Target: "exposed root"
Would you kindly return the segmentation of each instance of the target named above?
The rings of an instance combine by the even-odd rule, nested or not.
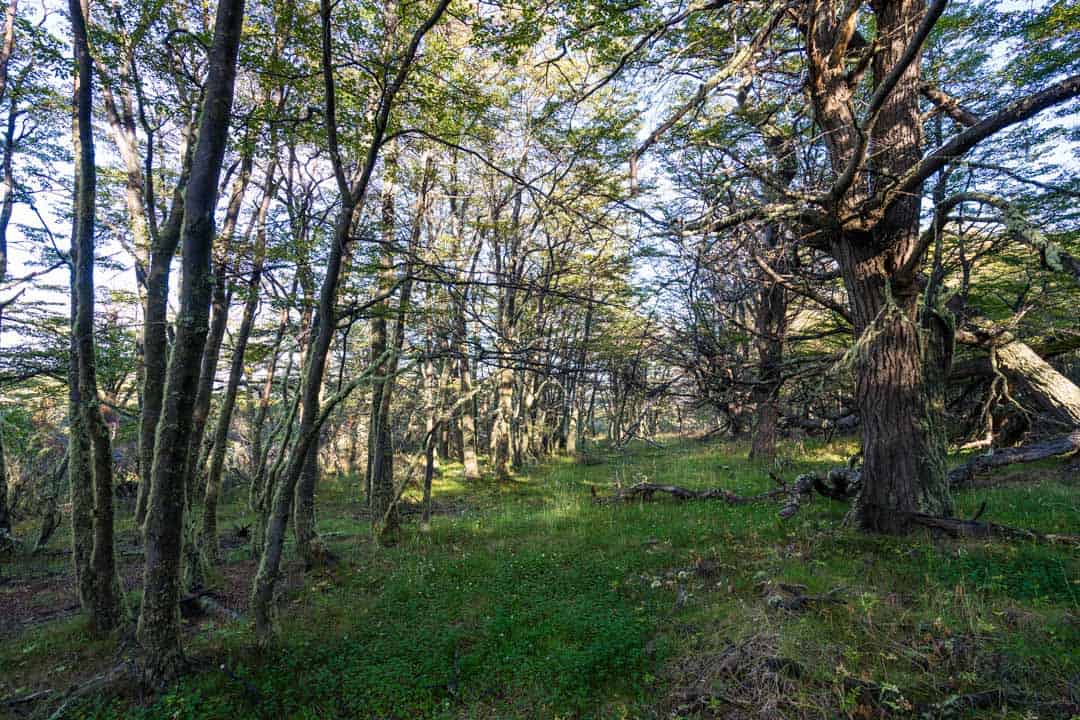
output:
[[[795,515],[804,501],[809,499],[815,492],[835,500],[847,501],[856,498],[862,486],[861,473],[853,467],[831,469],[825,477],[815,473],[808,473],[798,476],[791,488],[787,502],[778,513],[782,519],[787,519]]]
[[[59,703],[50,715],[48,715],[48,720],[57,720],[63,717],[77,703],[86,698],[103,694],[116,685],[123,682],[137,682],[138,678],[134,665],[130,662],[125,661],[115,666],[109,670],[77,686],[72,687],[64,694]]]
[[[833,604],[843,604],[842,594],[845,588],[835,588],[822,595],[807,595],[805,586],[786,583],[774,583],[770,582],[763,585],[762,592],[766,604],[770,609],[794,612],[801,612],[809,609],[814,606]]]

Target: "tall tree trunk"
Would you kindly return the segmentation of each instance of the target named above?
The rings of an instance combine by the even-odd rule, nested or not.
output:
[[[189,506],[194,506],[194,499],[202,488],[201,483],[204,468],[203,441],[212,401],[214,383],[227,324],[231,300],[231,292],[228,281],[229,263],[240,213],[253,168],[253,145],[248,141],[238,175],[233,185],[213,262],[213,287],[211,305],[211,320],[200,363],[200,371],[192,419],[185,473],[185,485]]]
[[[91,564],[93,541],[93,508],[94,498],[90,440],[81,409],[83,404],[79,379],[78,347],[76,335],[72,333],[70,338],[68,382],[69,392],[68,419],[69,430],[68,451],[69,458],[68,469],[71,507],[72,545],[72,556],[76,587],[80,603],[84,610],[90,611],[94,591]],[[77,309],[76,293],[72,292],[70,303],[70,315],[71,327],[75,328]],[[73,256],[70,260],[70,284],[73,290],[76,285],[76,261]]]
[[[751,459],[770,459],[775,455],[780,414],[779,394],[782,384],[781,365],[783,357],[783,338],[787,322],[787,294],[785,289],[776,282],[765,284],[761,291],[755,321],[756,342],[758,353],[758,375],[750,393],[755,409],[755,416],[750,454]]]
[[[264,428],[273,396],[276,373],[285,332],[289,324],[289,305],[284,305],[280,312],[279,321],[270,352],[270,362],[260,395],[258,404],[251,428],[251,485],[249,489],[249,507],[260,516],[265,516],[265,511],[260,506],[260,499],[263,495],[268,447],[268,442],[264,450]],[[256,532],[253,542],[253,549],[261,549],[262,537]],[[295,293],[297,285],[295,278],[290,295]]]
[[[460,334],[461,339],[458,345],[458,357],[454,359],[457,365],[459,394],[466,399],[461,409],[460,421],[464,474],[465,480],[476,480],[481,477],[477,455],[477,438],[475,414],[475,402],[471,397],[473,390],[468,346],[465,340],[465,318],[462,310],[458,320],[461,327]]]
[[[0,285],[7,279],[8,254],[7,232],[14,206],[14,184],[12,155],[14,150],[14,140],[17,103],[13,96],[10,102],[3,148],[3,178],[0,187]],[[3,43],[0,47],[0,102],[4,99],[7,87],[9,61],[14,48],[14,33],[18,10],[18,0],[9,0],[5,15]],[[7,467],[2,435],[0,435],[0,552],[7,550],[12,538],[12,524],[8,502]],[[0,335],[2,335],[2,318],[3,308],[0,308]]]
[[[382,415],[383,395],[391,381],[388,377],[388,363],[376,368],[376,377],[372,386],[366,478],[368,504],[372,509],[374,517],[379,517],[388,508],[380,506],[380,500],[391,501],[393,492],[393,462],[389,418]],[[397,165],[397,150],[391,146],[384,159],[381,218],[382,246],[379,252],[380,269],[374,292],[378,295],[387,295],[392,289],[395,281],[393,249],[395,244],[395,204]],[[389,298],[384,298],[373,307],[373,315],[370,322],[370,358],[372,363],[385,357],[388,345],[387,316],[389,312]]]
[[[8,254],[7,232],[13,212],[14,202],[14,185],[12,157],[13,152],[16,114],[16,103],[13,97],[10,103],[3,145],[3,178],[0,182],[0,286],[7,280]],[[8,502],[8,490],[6,460],[4,452],[3,437],[0,433],[0,552],[7,550],[12,536],[12,524]],[[0,100],[2,100],[7,78],[7,60],[10,56],[12,48],[15,16],[17,11],[17,0],[10,1],[5,23],[5,37],[0,64]],[[3,308],[0,308],[0,336],[2,336],[2,324]]]
[[[397,372],[402,351],[410,307],[413,276],[428,200],[428,193],[432,179],[434,166],[430,155],[425,155],[421,186],[417,195],[414,219],[406,252],[405,276],[402,282],[392,338],[385,348],[386,361],[382,364],[385,372],[377,415],[378,421],[381,425],[372,459],[373,465],[371,472],[373,486],[372,521],[383,525],[378,529],[380,540],[385,543],[393,541],[399,520],[395,504],[397,497],[394,485],[392,435],[389,421],[394,393],[397,385]],[[393,286],[392,265],[385,280],[387,289]]]
[[[254,221],[257,228],[255,246],[253,250],[252,269],[247,285],[245,302],[241,323],[235,338],[228,380],[224,396],[213,435],[211,455],[205,490],[200,540],[208,561],[216,564],[219,560],[217,525],[217,508],[228,441],[228,434],[244,367],[244,357],[259,306],[259,293],[266,252],[266,219],[275,193],[276,185],[274,176],[276,167],[273,162],[267,172],[266,188]]]
[[[450,0],[441,0],[413,35],[390,83],[385,87],[374,119],[372,136],[356,183],[349,185],[337,141],[337,126],[330,1],[320,0],[321,66],[325,88],[324,119],[331,159],[342,202],[336,221],[324,279],[320,289],[316,335],[309,352],[302,389],[302,409],[296,441],[289,454],[288,466],[276,488],[266,530],[265,547],[253,585],[251,604],[259,640],[266,641],[272,633],[271,603],[283,553],[284,538],[296,486],[311,444],[316,442],[322,418],[319,413],[321,390],[329,348],[337,328],[336,302],[343,263],[357,209],[364,200],[383,141],[395,97],[404,83],[423,37],[440,20]],[[370,377],[370,368],[351,384],[350,388]]]
[[[217,191],[228,135],[244,9],[244,0],[219,0],[198,137],[186,194],[182,235],[183,249],[183,273],[175,344],[168,363],[166,386],[155,446],[152,481],[144,532],[146,560],[142,604],[137,634],[143,653],[144,674],[152,684],[164,684],[180,674],[184,665],[179,629],[180,563],[184,509],[184,477],[197,384],[206,337],[212,286],[211,261]]]
[[[750,458],[770,459],[775,455],[779,420],[781,413],[779,395],[783,382],[781,370],[788,322],[788,292],[781,284],[768,277],[763,277],[755,318],[755,342],[758,353],[758,377],[751,391],[751,399],[755,406],[755,417],[750,454]],[[770,125],[766,125],[763,130],[767,147],[776,169],[778,183],[785,189],[790,187],[797,173],[797,162],[795,152],[784,133]],[[792,263],[792,253],[784,247],[783,226],[779,223],[769,223],[765,229],[763,243],[766,249],[776,251],[779,262],[778,271],[784,273]]]
[[[77,379],[82,430],[88,436],[93,486],[92,541],[89,571],[92,577],[89,609],[93,625],[98,632],[109,632],[120,623],[121,599],[114,552],[112,452],[109,434],[101,414],[96,375],[94,332],[94,239],[96,184],[96,170],[92,118],[93,99],[92,82],[92,65],[87,38],[85,9],[78,0],[69,0],[77,70],[75,100],[76,201],[71,256],[75,266],[73,295],[76,302],[75,321],[72,331],[76,352],[72,360],[78,366]]]
[[[514,381],[512,368],[507,366],[498,368],[497,375],[497,388],[496,413],[492,430],[492,461],[495,477],[499,480],[508,480],[511,474],[512,451],[511,426],[513,414],[513,407]],[[510,360],[500,351],[501,362],[506,363]]]
[[[187,141],[182,151],[184,158],[179,179],[173,191],[172,207],[167,220],[154,239],[151,247],[147,272],[143,330],[143,382],[141,392],[142,403],[139,421],[139,470],[140,480],[134,521],[140,526],[144,524],[153,476],[157,428],[161,416],[169,357],[168,320],[168,297],[172,262],[179,244],[185,209],[184,198],[190,174],[194,146]]]

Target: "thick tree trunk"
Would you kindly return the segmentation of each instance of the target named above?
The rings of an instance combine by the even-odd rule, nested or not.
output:
[[[120,623],[121,599],[114,552],[112,453],[109,434],[101,414],[96,375],[94,332],[94,241],[96,182],[96,170],[92,121],[92,62],[90,58],[84,10],[79,0],[69,0],[77,69],[75,100],[76,200],[71,258],[75,268],[73,294],[76,306],[72,335],[76,351],[72,358],[77,367],[78,405],[76,412],[81,416],[81,430],[88,439],[93,487],[92,535],[89,572],[93,579],[82,587],[90,589],[89,608],[93,626],[99,632],[109,632]]]
[[[841,256],[841,264],[855,316],[856,344],[852,351],[863,446],[863,489],[858,506],[859,520],[865,528],[886,532],[902,532],[906,522],[903,513],[914,512],[946,516],[952,513],[946,473],[946,442],[940,396],[935,393],[928,344],[933,342],[929,332],[920,326],[916,318],[917,295],[890,294],[886,288],[889,282],[881,256],[859,257],[851,246]]]
[[[146,560],[142,604],[137,634],[143,653],[144,674],[151,684],[166,684],[185,668],[179,632],[180,564],[184,507],[184,477],[197,385],[205,342],[212,289],[211,260],[217,188],[227,141],[244,7],[244,0],[219,0],[198,137],[186,194],[182,235],[184,267],[175,345],[168,362],[166,386],[155,446],[152,482],[144,531]]]
[[[942,348],[942,320],[916,317],[919,290],[916,279],[924,247],[918,242],[921,183],[902,194],[888,193],[898,178],[922,160],[922,128],[919,104],[919,46],[926,9],[922,0],[876,0],[872,3],[877,39],[872,57],[874,94],[865,118],[857,118],[842,53],[835,52],[851,36],[839,25],[830,5],[818,5],[806,29],[810,68],[809,81],[817,122],[821,126],[836,180],[828,194],[839,228],[830,234],[831,254],[837,259],[850,300],[857,341],[851,351],[864,454],[863,489],[856,511],[864,529],[891,532],[904,531],[911,513],[949,515],[952,509],[946,474],[941,380],[950,358],[950,348]]]

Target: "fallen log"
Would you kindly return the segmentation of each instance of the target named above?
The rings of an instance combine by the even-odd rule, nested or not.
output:
[[[949,472],[949,482],[954,489],[969,486],[974,483],[976,476],[992,469],[1018,463],[1027,463],[1059,456],[1080,450],[1080,429],[1068,434],[1045,441],[1015,448],[996,450],[992,454],[980,455]]]
[[[721,500],[730,505],[740,505],[776,499],[789,493],[786,487],[751,496],[741,496],[722,488],[715,488],[696,490],[679,486],[644,482],[640,482],[630,487],[616,490],[615,494],[610,496],[599,496],[596,492],[595,487],[591,487],[594,503],[605,503],[638,499],[651,502],[656,493],[666,493],[679,500]]]
[[[1063,544],[1080,548],[1080,536],[1060,534],[1046,534],[1027,529],[976,520],[967,520],[916,513],[900,513],[902,518],[909,524],[928,528],[957,538],[1001,538],[1013,540],[1026,540],[1050,544]],[[980,508],[979,515],[983,512]]]

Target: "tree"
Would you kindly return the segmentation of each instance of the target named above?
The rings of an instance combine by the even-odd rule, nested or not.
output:
[[[77,369],[72,375],[76,380],[72,410],[79,415],[78,430],[83,437],[72,437],[72,443],[88,449],[87,466],[72,474],[72,485],[92,483],[92,491],[73,489],[73,501],[84,502],[92,495],[92,538],[75,537],[75,545],[91,545],[89,563],[76,569],[90,580],[80,582],[82,604],[89,610],[94,627],[100,632],[112,631],[120,622],[122,598],[114,557],[112,448],[108,430],[102,417],[95,365],[94,338],[94,293],[96,168],[92,124],[93,90],[93,70],[90,56],[85,18],[86,8],[77,0],[69,1],[77,71],[74,98],[75,126],[73,143],[76,150],[75,205],[72,251],[74,320],[72,329],[73,363]]]
[[[183,273],[176,338],[169,359],[161,417],[158,424],[152,479],[144,532],[146,560],[138,633],[146,676],[153,685],[168,682],[181,672],[184,664],[179,631],[180,565],[185,497],[184,474],[202,355],[206,339],[212,281],[210,265],[219,177],[227,143],[244,9],[244,0],[221,0],[218,4],[201,116],[185,194],[182,231]]]

